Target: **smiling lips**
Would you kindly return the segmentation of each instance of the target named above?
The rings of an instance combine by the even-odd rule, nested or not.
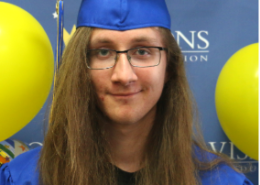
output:
[[[121,98],[129,98],[134,96],[141,92],[141,90],[133,92],[119,93],[110,93],[110,95],[114,96],[112,97]]]

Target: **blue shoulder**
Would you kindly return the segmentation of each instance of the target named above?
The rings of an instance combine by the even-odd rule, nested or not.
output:
[[[240,173],[231,168],[229,165],[222,163],[217,165],[214,169],[200,172],[199,175],[201,179],[202,185],[253,185],[251,181],[247,179],[243,173]],[[214,154],[207,152],[201,151],[201,149],[197,148],[195,148],[195,154],[197,158],[201,161],[210,161],[215,159],[219,157]]]
[[[0,184],[3,185],[37,185],[38,183],[38,178],[39,176],[37,166],[38,161],[40,153],[41,147],[38,147],[34,149],[24,153],[18,156],[10,162],[3,165],[0,169]]]
[[[41,147],[37,147],[37,148],[20,155],[13,160],[9,163],[3,165],[0,170],[0,185],[37,185],[39,176],[37,167],[37,163],[39,158]],[[204,172],[200,172],[200,176],[202,185],[254,185],[242,174],[237,172],[227,165],[225,164],[219,164],[216,168]],[[212,159],[216,157],[214,154],[208,153],[207,154],[208,159]],[[197,157],[201,159],[200,157],[197,152]]]
[[[217,167],[212,170],[204,171],[206,172],[201,172],[200,174],[202,185],[253,185],[251,181],[246,178],[244,174],[237,172],[229,166],[225,164],[219,164]]]

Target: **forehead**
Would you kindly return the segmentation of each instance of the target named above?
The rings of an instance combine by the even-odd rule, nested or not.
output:
[[[162,46],[162,37],[158,27],[149,27],[147,28],[143,28],[135,29],[124,31],[111,30],[98,28],[93,29],[90,40],[90,45],[110,43],[125,44],[142,43],[150,45],[158,46]]]

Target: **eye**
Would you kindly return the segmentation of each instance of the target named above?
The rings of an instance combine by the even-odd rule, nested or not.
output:
[[[149,54],[149,50],[148,52],[147,49],[141,48],[137,50],[136,53],[138,55],[145,55]]]
[[[135,48],[131,50],[129,50],[129,53],[131,57],[142,58],[147,58],[151,56],[153,54],[151,49],[149,48]]]
[[[106,49],[101,49],[97,50],[97,53],[95,53],[99,56],[103,56],[101,57],[108,56],[110,53],[110,51]]]

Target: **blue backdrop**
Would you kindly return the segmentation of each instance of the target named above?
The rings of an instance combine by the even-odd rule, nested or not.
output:
[[[202,130],[206,141],[212,149],[225,153],[232,158],[237,160],[242,171],[249,171],[246,175],[254,184],[258,184],[258,162],[251,159],[236,148],[227,138],[221,127],[216,113],[215,104],[215,93],[216,83],[221,70],[230,57],[240,49],[250,44],[258,42],[258,2],[251,0],[198,0],[194,1],[190,0],[166,0],[172,20],[172,25],[171,30],[178,42],[183,52],[187,70],[188,79],[198,105],[202,126]],[[56,29],[55,0],[2,0],[16,5],[24,9],[34,16],[44,28],[51,42],[54,52],[56,48]],[[32,147],[34,147],[42,143],[43,139],[43,125],[47,108],[47,102],[34,119],[30,123],[17,133],[10,138],[23,141]],[[76,23],[76,18],[80,3],[80,0],[65,0],[64,5],[65,17],[65,28],[69,34]]]

